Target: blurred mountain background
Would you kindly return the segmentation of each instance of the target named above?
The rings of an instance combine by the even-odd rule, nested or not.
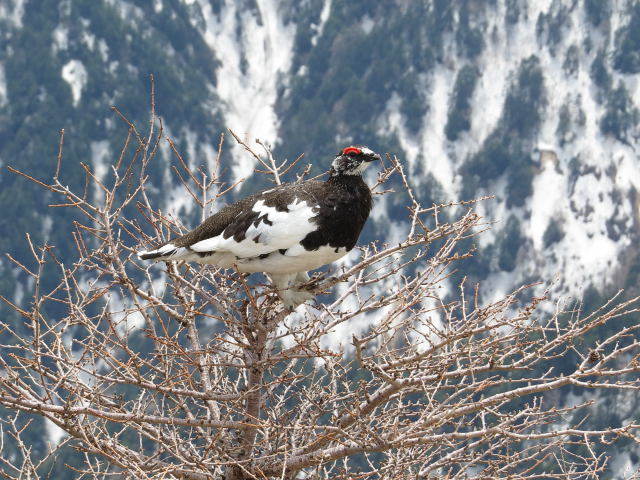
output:
[[[640,132],[640,0],[441,0],[372,2],[363,0],[0,0],[0,250],[29,265],[32,260],[24,232],[30,232],[35,243],[56,245],[56,255],[71,264],[76,251],[69,232],[73,219],[64,209],[50,209],[47,193],[6,170],[9,165],[44,179],[54,173],[61,127],[66,131],[61,178],[78,191],[84,186],[83,161],[104,175],[119,153],[129,129],[110,108],[114,105],[143,132],[150,123],[150,74],[154,75],[156,110],[167,134],[190,165],[213,165],[220,134],[230,128],[252,142],[256,137],[274,146],[275,157],[293,159],[302,153],[320,174],[340,147],[360,142],[379,152],[395,154],[404,162],[423,205],[495,195],[478,206],[480,213],[497,224],[475,240],[477,252],[461,272],[473,283],[481,281],[483,299],[492,300],[527,282],[546,281],[555,297],[583,298],[586,311],[620,288],[637,294],[640,266],[638,210],[640,170],[636,154]],[[150,172],[154,205],[194,226],[200,216],[170,170],[174,155],[164,141]],[[399,239],[406,226],[406,197],[387,195],[378,200],[361,242]],[[588,421],[605,428],[638,416],[638,399],[613,393],[598,400]],[[18,304],[27,305],[33,288],[28,277],[4,257],[0,258],[0,293]],[[222,160],[227,180],[251,177],[254,165],[251,156],[227,140]],[[637,469],[640,451],[632,442],[617,447],[607,471],[612,478],[622,478],[626,468]],[[249,178],[240,190],[253,191],[260,179]],[[575,402],[585,394],[570,390],[563,401]],[[36,434],[33,448],[45,448],[45,437]],[[573,368],[572,358],[559,359],[558,368]],[[16,315],[0,303],[0,316]],[[62,467],[56,479],[75,475]],[[72,451],[64,461],[74,463]]]

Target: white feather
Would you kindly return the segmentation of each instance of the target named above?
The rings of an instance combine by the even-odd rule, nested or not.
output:
[[[175,254],[173,255],[178,255],[182,250],[182,252],[186,249],[182,248],[178,248],[174,245],[171,243],[169,243],[153,251],[154,253],[158,253],[163,255],[168,253],[174,250],[176,250]]]
[[[188,249],[181,247],[177,247],[173,244],[169,243],[157,249],[148,251],[149,250],[145,250],[137,252],[137,255],[139,258],[145,255],[152,254],[158,254],[162,256],[166,256],[167,259],[175,260],[188,259],[192,254]],[[157,260],[161,260],[160,258]]]
[[[241,259],[237,260],[237,267],[240,271],[249,273],[258,272],[262,272],[286,274],[293,274],[297,272],[305,272],[335,261],[344,256],[347,252],[346,248],[342,247],[337,249],[335,247],[323,246],[316,250],[306,250],[301,244],[298,244],[288,249],[284,255],[277,251],[264,258],[257,257]]]
[[[232,237],[224,238],[222,234],[193,244],[190,248],[195,252],[203,253],[210,252],[229,252],[239,258],[250,258],[269,253],[279,249],[286,249],[299,243],[309,233],[315,230],[318,226],[310,220],[317,215],[305,201],[295,199],[293,203],[287,206],[289,211],[281,212],[277,211],[275,207],[266,206],[262,199],[254,204],[253,209],[260,217],[264,217],[272,224],[269,224],[263,220],[256,225],[250,225],[243,240],[239,242]]]
[[[307,272],[298,272],[300,273],[286,274],[271,274],[269,275],[273,283],[276,287],[285,307],[292,309],[304,302],[313,298],[312,294],[306,291],[297,288],[295,284],[306,283],[309,279]]]

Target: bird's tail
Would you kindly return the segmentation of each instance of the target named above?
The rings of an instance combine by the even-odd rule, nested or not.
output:
[[[189,253],[185,247],[178,247],[170,243],[168,243],[154,250],[145,250],[137,252],[137,255],[140,260],[153,260],[157,261],[170,260],[179,260],[186,256]]]

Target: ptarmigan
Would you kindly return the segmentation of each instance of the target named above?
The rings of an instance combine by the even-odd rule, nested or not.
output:
[[[294,286],[309,279],[307,272],[341,258],[354,247],[372,207],[371,192],[360,175],[372,161],[380,160],[380,156],[365,146],[352,146],[342,149],[334,159],[326,181],[311,180],[289,184],[285,184],[256,193],[224,207],[190,232],[153,250],[137,252],[141,260],[174,261],[182,260],[215,265],[222,268],[235,268],[242,273],[264,272],[270,277],[286,307],[293,308],[312,297],[309,293]]]

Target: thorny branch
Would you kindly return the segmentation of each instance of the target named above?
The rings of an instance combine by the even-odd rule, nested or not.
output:
[[[11,443],[14,456],[2,455],[0,469],[5,478],[37,477],[62,448],[70,444],[84,453],[85,465],[77,474],[97,479],[119,469],[136,478],[238,479],[299,478],[409,478],[528,477],[563,478],[598,477],[608,461],[599,446],[621,440],[638,442],[638,423],[595,429],[586,428],[582,416],[595,408],[595,396],[567,408],[552,399],[568,389],[639,391],[639,322],[620,322],[638,313],[637,299],[625,300],[618,296],[589,316],[559,301],[552,310],[546,292],[536,296],[539,286],[526,285],[492,303],[482,303],[480,287],[451,283],[456,266],[474,254],[469,240],[489,227],[468,202],[422,206],[396,156],[380,174],[374,189],[389,195],[393,177],[409,197],[406,238],[395,244],[373,243],[363,246],[351,262],[315,276],[306,286],[318,299],[289,315],[271,288],[230,271],[188,264],[149,266],[133,259],[134,249],[157,244],[186,229],[181,223],[155,209],[148,196],[148,167],[158,168],[159,143],[166,141],[174,158],[173,173],[202,214],[237,185],[224,183],[220,175],[223,135],[211,168],[193,167],[195,160],[183,158],[173,141],[166,138],[153,110],[148,134],[143,135],[116,110],[130,131],[108,177],[100,179],[84,164],[87,184],[82,192],[73,191],[60,179],[64,131],[52,181],[39,180],[29,173],[11,170],[62,198],[54,207],[74,209],[81,218],[71,232],[78,258],[63,263],[48,245],[31,247],[33,263],[8,258],[34,285],[30,306],[3,299],[26,321],[27,333],[1,319],[0,405],[17,413],[0,421],[0,447]],[[61,443],[37,454],[23,439],[29,426],[19,423],[20,413],[38,414],[65,431]],[[278,185],[294,163],[276,161],[268,145],[259,142],[264,156],[230,133]],[[60,282],[45,292],[44,268],[56,267]],[[558,362],[572,355],[579,360],[558,372]],[[589,344],[584,340],[597,331],[611,332]],[[349,331],[350,346],[334,332]],[[366,317],[367,328],[355,327]]]

